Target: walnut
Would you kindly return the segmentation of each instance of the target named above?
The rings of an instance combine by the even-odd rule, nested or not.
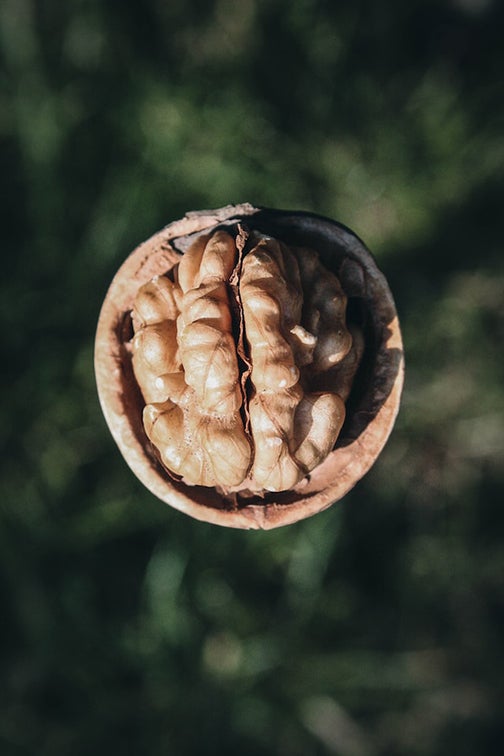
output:
[[[352,233],[330,221],[314,216],[256,209],[248,205],[191,215],[162,231],[134,252],[118,272],[104,303],[98,327],[95,358],[99,394],[110,428],[130,466],[151,491],[172,505],[202,520],[239,527],[270,527],[291,522],[325,508],[346,493],[369,468],[386,441],[398,409],[403,373],[402,345],[394,305],[386,283],[366,249]]]

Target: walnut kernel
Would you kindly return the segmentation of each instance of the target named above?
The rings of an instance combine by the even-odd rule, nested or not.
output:
[[[133,368],[146,404],[143,414],[144,428],[167,470],[179,476],[186,484],[232,488],[244,484],[249,490],[284,491],[292,488],[326,458],[333,447],[345,419],[344,397],[348,396],[359,361],[359,350],[346,362],[352,346],[352,336],[346,326],[346,296],[336,276],[324,269],[313,251],[286,245],[269,237],[247,233],[239,226],[233,235],[230,229],[199,237],[182,257],[172,279],[158,276],[138,289],[133,309]],[[343,397],[331,389],[336,384]]]

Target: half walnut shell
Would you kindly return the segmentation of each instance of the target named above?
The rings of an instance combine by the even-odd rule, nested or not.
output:
[[[330,220],[307,213],[270,210],[245,204],[189,214],[182,220],[172,223],[136,249],[119,269],[106,296],[99,319],[95,349],[95,369],[100,402],[111,432],[129,466],[148,489],[166,503],[200,520],[236,528],[271,528],[292,523],[323,510],[346,494],[369,469],[381,451],[392,429],[399,406],[404,368],[401,334],[393,300],[386,281],[363,243],[349,230]],[[325,268],[337,277],[347,298],[346,318],[349,330],[364,335],[364,351],[346,403],[346,418],[334,447],[327,457],[289,490],[278,492],[255,489],[246,485],[226,488],[187,484],[163,465],[158,451],[146,435],[142,415],[146,403],[134,374],[132,355],[134,328],[132,314],[139,289],[157,276],[169,276],[176,272],[183,256],[199,239],[221,231],[236,233],[236,228],[277,240],[290,248],[314,250]]]

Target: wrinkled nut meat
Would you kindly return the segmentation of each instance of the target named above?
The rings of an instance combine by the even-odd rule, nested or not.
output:
[[[346,326],[346,297],[336,276],[325,270],[312,250],[290,247],[272,238],[241,234],[237,242],[229,232],[222,230],[199,238],[187,251],[174,271],[174,280],[160,275],[139,288],[133,308],[133,369],[146,404],[143,414],[144,429],[167,469],[192,485],[236,487],[245,482],[249,490],[284,491],[292,488],[328,456],[335,443],[345,418],[345,404],[363,347],[360,332],[354,340]]]
[[[349,231],[335,222],[305,213],[289,213],[242,205],[187,215],[154,236],[127,259],[113,280],[100,314],[94,355],[98,389],[106,420],[128,464],[147,487],[160,498],[196,518],[234,527],[269,528],[290,523],[319,511],[343,496],[372,465],[388,438],[398,410],[403,380],[402,340],[393,300],[386,282],[364,245]]]

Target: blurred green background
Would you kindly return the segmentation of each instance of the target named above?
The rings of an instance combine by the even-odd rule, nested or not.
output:
[[[504,6],[496,0],[418,0],[389,2],[309,0],[2,0],[0,68],[2,370],[0,532],[0,755],[54,756],[98,754],[226,754],[298,756],[486,755],[500,753],[503,738],[504,510],[504,268],[502,255],[504,184]],[[337,219],[354,229],[373,250],[395,293],[406,343],[407,377],[402,410],[392,437],[374,468],[343,501],[310,520],[269,533],[229,531],[194,521],[155,500],[133,477],[111,440],[97,403],[92,365],[93,337],[101,302],[115,270],[135,245],[187,211],[245,201],[278,208],[311,210]]]

